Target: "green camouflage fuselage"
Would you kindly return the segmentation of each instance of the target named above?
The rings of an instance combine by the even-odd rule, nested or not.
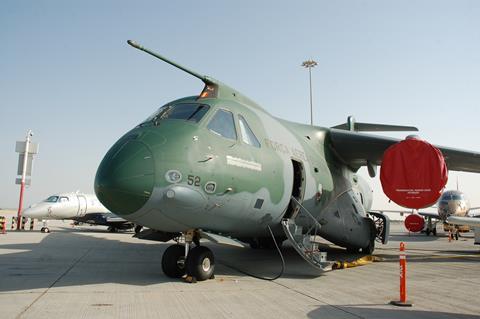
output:
[[[300,200],[305,208],[323,224],[318,234],[331,241],[344,247],[365,247],[372,236],[371,223],[365,213],[370,209],[372,196],[369,186],[350,169],[336,158],[329,146],[329,129],[284,121],[270,115],[255,103],[232,89],[222,85],[216,98],[190,97],[174,101],[170,105],[182,103],[200,103],[210,106],[209,110],[198,123],[179,119],[168,119],[160,121],[157,125],[140,125],[125,134],[107,153],[99,167],[95,182],[95,190],[100,201],[113,212],[135,223],[166,232],[183,232],[189,229],[200,229],[239,238],[259,237],[266,236],[265,228],[268,224],[280,235],[280,221],[289,213],[289,205],[292,194]],[[224,109],[233,113],[237,135],[237,140],[228,139],[211,131],[207,126],[217,109]],[[239,115],[246,120],[260,143],[261,147],[255,147],[244,142],[239,128]],[[296,217],[296,224],[308,226],[313,223],[301,210]],[[180,173],[181,179],[173,182],[165,176],[172,171]]]

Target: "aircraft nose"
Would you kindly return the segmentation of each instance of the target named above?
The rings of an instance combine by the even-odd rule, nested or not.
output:
[[[24,217],[28,217],[29,218],[34,216],[35,215],[34,212],[34,207],[33,209],[31,205],[30,207],[24,210],[23,210],[22,214]]]
[[[128,140],[123,143],[118,143],[111,148],[105,156],[98,169],[95,179],[95,193],[102,204],[111,211],[119,215],[126,215],[131,214],[139,210],[148,200],[152,192],[154,185],[154,162],[153,155],[147,146],[143,142],[132,140]]]
[[[44,207],[46,206],[41,204],[40,205],[36,204],[34,204],[30,206],[27,209],[23,210],[22,215],[25,217],[31,218],[35,218],[45,216],[48,214],[48,207]]]

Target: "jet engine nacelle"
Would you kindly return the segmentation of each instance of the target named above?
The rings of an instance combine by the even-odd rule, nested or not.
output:
[[[409,208],[418,209],[430,206],[438,200],[448,179],[448,173],[445,160],[440,150],[427,142],[416,137],[406,137],[408,138],[389,147],[384,153],[382,160],[381,171],[380,177],[384,193],[393,201],[399,205]]]
[[[410,232],[419,232],[424,229],[425,222],[423,217],[417,214],[411,214],[406,217],[404,223],[406,229]]]

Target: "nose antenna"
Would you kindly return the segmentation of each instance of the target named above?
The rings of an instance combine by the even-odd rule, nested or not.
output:
[[[128,40],[127,43],[133,47],[140,50],[145,52],[171,65],[201,80],[207,85],[216,84],[210,80],[207,76],[203,75],[202,75],[179,64],[161,55],[146,48],[145,48],[134,41],[132,40]]]

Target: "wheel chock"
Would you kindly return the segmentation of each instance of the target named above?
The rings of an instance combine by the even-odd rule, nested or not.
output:
[[[191,276],[187,276],[184,278],[185,282],[190,283],[197,283],[197,279],[195,277]]]

